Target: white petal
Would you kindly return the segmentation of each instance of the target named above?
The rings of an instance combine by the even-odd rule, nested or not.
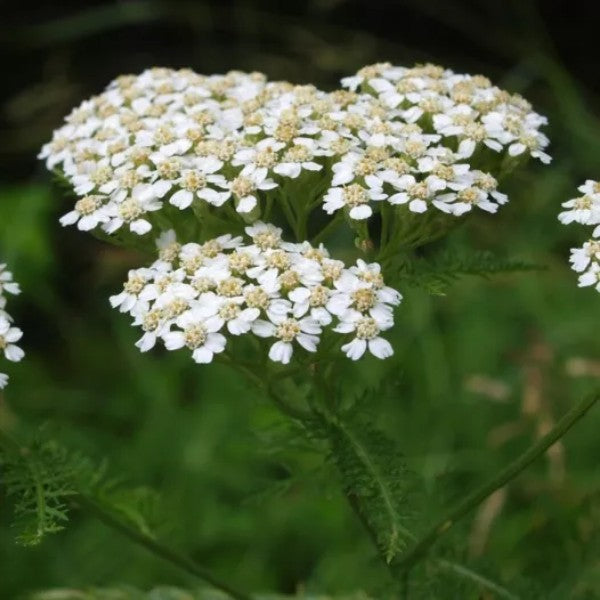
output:
[[[153,332],[146,332],[135,344],[142,353],[148,351],[154,347],[156,342],[156,334]]]
[[[171,204],[181,209],[184,209],[190,206],[193,200],[193,193],[187,190],[182,189],[173,194],[169,200]]]
[[[296,339],[301,346],[310,352],[316,352],[319,340],[318,336],[305,334],[303,333],[298,335]]]
[[[18,362],[23,358],[25,354],[23,350],[17,346],[9,344],[4,350],[5,357],[10,361],[14,362]]]
[[[185,344],[185,336],[183,332],[177,331],[175,332],[168,332],[162,335],[167,350],[176,350],[182,348]]]
[[[170,190],[172,186],[171,182],[164,180],[160,180],[151,185],[152,190],[157,197],[161,198]]]
[[[349,213],[350,217],[357,220],[363,220],[368,218],[372,215],[372,211],[371,207],[367,204],[362,204],[352,208]]]
[[[254,334],[260,337],[266,338],[267,337],[271,337],[275,334],[276,328],[273,324],[263,320],[256,320],[252,326],[252,330]]]
[[[414,199],[416,200],[412,200],[409,204],[409,209],[411,212],[418,213],[422,213],[427,211],[427,204],[425,201],[418,199]]]
[[[60,218],[59,221],[62,226],[66,226],[74,224],[79,219],[80,215],[76,210],[74,210],[67,213]]]
[[[247,196],[240,199],[238,203],[236,208],[237,212],[242,213],[247,213],[251,211],[256,207],[257,201],[254,196]]]
[[[279,341],[272,345],[269,351],[269,358],[275,362],[280,362],[283,364],[289,364],[293,351],[292,344],[288,342]]]
[[[149,232],[152,228],[150,223],[144,219],[137,219],[130,224],[130,230],[138,234],[139,235],[143,235]]]
[[[341,347],[342,351],[346,354],[347,357],[353,360],[357,360],[362,357],[366,349],[367,345],[366,340],[360,339],[355,338],[355,339]]]
[[[195,349],[192,354],[192,357],[195,362],[202,364],[206,364],[211,362],[213,358],[213,352],[205,346]]]
[[[380,337],[369,340],[368,345],[370,351],[374,356],[378,358],[383,359],[387,358],[393,355],[393,349],[390,343],[386,340]]]
[[[215,353],[219,353],[223,351],[225,347],[226,343],[226,337],[219,333],[210,333],[207,337],[205,345],[208,349]]]

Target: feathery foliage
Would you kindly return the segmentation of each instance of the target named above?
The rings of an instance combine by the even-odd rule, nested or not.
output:
[[[382,555],[389,564],[398,553],[403,551],[413,536],[404,524],[408,515],[408,498],[411,492],[412,478],[402,455],[396,447],[394,443],[372,425],[356,418],[356,413],[334,416],[324,413],[318,413],[321,418],[319,425],[322,434],[329,442],[330,458],[337,468],[345,495],[376,543]]]
[[[14,499],[14,526],[17,530],[16,541],[22,545],[31,546],[39,544],[46,535],[56,533],[64,529],[69,517],[69,499],[77,494],[76,483],[81,474],[89,470],[89,463],[79,455],[71,455],[54,441],[42,440],[38,438],[27,448],[17,452],[9,452],[0,448],[0,483],[5,487],[7,495]]]
[[[68,523],[72,500],[83,494],[91,498],[99,505],[146,535],[152,535],[159,522],[158,495],[147,487],[127,488],[120,479],[108,478],[106,463],[94,468],[92,461],[78,453],[71,452],[54,440],[43,439],[39,433],[27,447],[10,448],[0,444],[0,486],[5,488],[7,496],[14,499],[14,526],[17,530],[16,541],[25,546],[39,545],[47,535],[61,532]]]
[[[403,283],[426,290],[429,294],[444,296],[451,285],[464,276],[477,276],[486,278],[495,275],[535,271],[543,269],[543,266],[517,259],[499,257],[488,251],[477,252],[471,251],[465,255],[454,252],[446,252],[431,258],[421,258],[405,261],[399,269],[397,276]]]

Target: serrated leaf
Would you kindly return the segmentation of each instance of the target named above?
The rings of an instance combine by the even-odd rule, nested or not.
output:
[[[330,456],[341,477],[344,493],[370,532],[386,561],[390,563],[395,556],[403,551],[414,537],[404,524],[409,513],[407,503],[412,481],[409,471],[404,459],[395,446],[384,434],[365,422],[355,423],[348,417],[344,419],[323,415],[320,425],[324,436],[328,439],[330,447]]]
[[[410,285],[424,289],[433,295],[444,295],[449,287],[461,277],[470,276],[489,277],[493,275],[534,271],[543,269],[543,266],[517,259],[511,259],[495,256],[492,252],[484,251],[471,253],[462,256],[455,253],[449,253],[429,259],[420,258],[415,260],[405,262],[400,268],[397,276],[404,282]]]

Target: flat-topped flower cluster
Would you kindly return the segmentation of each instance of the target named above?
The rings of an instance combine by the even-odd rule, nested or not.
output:
[[[342,261],[331,259],[324,246],[314,247],[307,242],[297,244],[281,241],[282,230],[270,224],[258,222],[246,228],[247,239],[225,235],[204,242],[179,244],[173,231],[165,232],[157,241],[160,257],[149,267],[130,271],[122,292],[110,298],[112,306],[130,314],[144,332],[136,345],[143,351],[149,350],[160,340],[169,351],[188,347],[197,363],[208,363],[227,348],[228,338],[250,334],[260,346],[259,337],[273,340],[267,355],[273,361],[287,364],[298,346],[311,353],[316,352],[325,331],[342,336],[342,350],[350,359],[357,360],[368,350],[379,359],[393,355],[392,345],[379,334],[393,326],[393,307],[401,302],[401,294],[385,285],[378,264],[368,264],[361,260],[348,269]]]
[[[13,279],[12,273],[8,271],[5,264],[0,264],[0,351],[7,360],[14,362],[18,362],[23,358],[24,354],[23,350],[15,344],[22,338],[22,331],[18,328],[12,325],[13,319],[6,310],[7,294],[16,295],[20,293],[19,285]],[[0,372],[0,389],[2,389],[8,384],[8,375]]]
[[[559,220],[564,224],[577,223],[594,227],[591,237],[579,248],[572,248],[570,260],[573,270],[579,273],[579,287],[595,286],[596,290],[600,292],[600,182],[592,180],[586,180],[586,182],[578,188],[582,195],[569,200],[562,205],[566,210],[559,214]]]
[[[78,198],[73,209],[61,218],[62,225],[76,224],[82,231],[100,227],[109,234],[123,227],[143,236],[157,223],[152,214],[169,204],[183,210],[211,209],[229,204],[249,222],[266,217],[267,196],[282,204],[284,194],[273,191],[298,178],[306,178],[305,197],[297,199],[305,215],[320,205],[330,216],[343,210],[351,220],[366,220],[385,202],[415,213],[437,210],[459,216],[477,207],[492,213],[508,198],[497,190],[496,175],[514,159],[529,155],[548,163],[550,157],[543,151],[549,142],[540,129],[546,122],[523,98],[494,87],[485,77],[458,74],[433,64],[408,68],[381,64],[364,67],[357,75],[342,80],[346,88],[327,93],[313,86],[269,81],[260,73],[231,72],[225,75],[202,76],[186,69],[151,68],[139,75],[120,76],[101,94],[86,101],[72,111],[39,156],[70,182]],[[475,166],[491,163],[486,153],[492,153],[492,173]]]

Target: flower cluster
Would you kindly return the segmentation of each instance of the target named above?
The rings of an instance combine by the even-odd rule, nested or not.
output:
[[[205,242],[179,244],[173,231],[164,232],[157,241],[159,257],[150,267],[130,271],[122,292],[110,298],[112,306],[130,314],[144,332],[136,345],[143,351],[149,350],[160,340],[169,351],[188,347],[197,363],[210,363],[215,355],[225,351],[229,336],[250,334],[256,344],[260,344],[259,337],[271,340],[268,356],[272,361],[288,364],[297,345],[309,352],[316,352],[323,335],[330,332],[344,335],[343,353],[355,361],[368,350],[379,359],[393,355],[392,345],[379,334],[393,326],[393,307],[401,302],[401,294],[385,285],[378,265],[358,260],[355,266],[346,269],[343,262],[330,258],[324,246],[314,247],[307,242],[297,244],[282,242],[280,228],[259,221],[246,228],[247,241],[227,234]]]
[[[582,195],[569,200],[561,205],[567,209],[559,214],[559,219],[563,224],[578,223],[585,225],[594,226],[591,238],[579,248],[572,248],[570,262],[574,271],[580,273],[579,280],[579,287],[594,286],[600,293],[600,181],[588,180],[578,188]]]
[[[316,191],[317,198],[301,198],[303,214],[320,205],[330,215],[342,210],[353,220],[369,219],[382,201],[418,214],[432,209],[459,216],[477,207],[492,213],[508,199],[497,188],[495,174],[473,167],[491,163],[485,152],[494,154],[495,172],[511,158],[530,155],[548,163],[550,157],[543,151],[549,141],[538,129],[547,122],[522,98],[496,88],[483,76],[460,75],[431,64],[407,68],[383,64],[364,67],[356,76],[342,80],[346,88],[327,93],[312,86],[269,81],[260,73],[231,72],[224,75],[203,76],[188,70],[150,69],[137,76],[120,76],[101,94],[76,107],[39,155],[70,182],[79,198],[73,209],[61,218],[62,225],[76,224],[82,231],[100,227],[109,234],[123,227],[143,236],[157,222],[152,214],[170,204],[180,209],[205,210],[229,204],[250,223],[264,214],[268,195],[278,203],[285,203],[285,195],[269,192],[301,177],[313,183],[302,188]]]
[[[0,350],[6,359],[13,362],[18,362],[23,358],[24,354],[23,350],[15,344],[22,336],[22,331],[18,328],[12,326],[12,318],[6,310],[6,294],[11,294],[16,295],[20,293],[19,285],[13,281],[13,277],[11,272],[7,270],[5,264],[0,264]],[[8,382],[8,377],[5,373],[0,373],[0,389],[4,388]]]

